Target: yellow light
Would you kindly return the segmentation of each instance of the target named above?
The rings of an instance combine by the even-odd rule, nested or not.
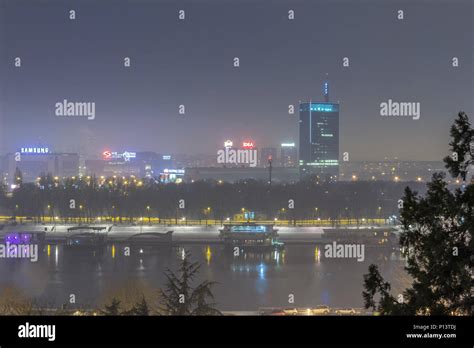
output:
[[[116,249],[115,251],[115,245],[112,245],[111,251],[112,253],[112,258],[115,258],[115,253]]]
[[[318,247],[315,247],[315,261],[319,263],[320,261],[320,251]]]
[[[206,260],[209,265],[211,260],[212,255],[211,251],[210,246],[207,246],[206,253]]]

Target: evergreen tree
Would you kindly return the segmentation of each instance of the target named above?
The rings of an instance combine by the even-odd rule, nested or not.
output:
[[[123,314],[130,315],[142,316],[146,316],[150,315],[150,311],[148,305],[148,304],[144,296],[143,295],[141,301],[137,302],[130,310]]]
[[[116,316],[120,315],[120,305],[121,301],[118,300],[114,297],[111,302],[110,305],[105,305],[105,307],[102,313],[107,316]]]
[[[210,303],[206,301],[209,299],[214,301],[214,296],[211,290],[216,283],[217,282],[213,282],[205,281],[197,286],[193,293],[193,301],[195,302],[196,306],[192,313],[194,315],[221,315],[221,312],[214,307],[216,303],[212,302]]]
[[[471,314],[472,310],[470,263],[470,255],[474,248],[472,234],[474,223],[474,185],[470,183],[451,191],[442,173],[435,173],[431,182],[427,184],[427,194],[421,198],[416,191],[406,188],[401,211],[401,220],[403,231],[400,235],[400,244],[403,254],[407,259],[406,271],[413,279],[413,285],[396,298],[389,294],[390,284],[385,283],[376,266],[370,265],[368,274],[364,276],[364,288],[363,295],[365,307],[379,310],[382,314],[437,315]],[[450,144],[453,153],[457,153],[458,161],[453,161],[451,156],[445,159],[446,166],[455,179],[459,177],[465,180],[472,162],[469,151],[472,132],[467,116],[461,112],[451,130],[453,140]],[[379,304],[375,304],[376,293],[379,297]]]
[[[166,273],[167,283],[164,291],[161,291],[163,312],[168,315],[174,315],[178,316],[185,315],[202,315],[221,314],[218,310],[213,307],[215,303],[207,303],[207,298],[213,298],[211,287],[216,283],[205,281],[194,288],[191,283],[198,273],[201,265],[197,262],[189,262],[190,252],[185,252],[179,268],[177,274],[168,269]]]
[[[451,146],[451,155],[444,158],[447,167],[451,175],[456,178],[460,176],[464,182],[471,165],[474,165],[474,151],[473,147],[474,141],[474,131],[471,127],[468,117],[465,112],[460,112],[455,122],[450,129],[450,133],[452,140],[449,145]]]

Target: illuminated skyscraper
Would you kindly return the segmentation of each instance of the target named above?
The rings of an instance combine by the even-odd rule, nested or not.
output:
[[[281,154],[280,158],[281,166],[284,167],[296,167],[297,163],[297,149],[295,145],[295,143],[282,143],[280,148]]]
[[[302,178],[307,176],[316,175],[326,179],[337,180],[339,171],[339,103],[329,103],[329,85],[326,81],[323,86],[324,102],[306,102],[300,103],[299,110],[300,114],[299,125],[299,157],[300,175]]]

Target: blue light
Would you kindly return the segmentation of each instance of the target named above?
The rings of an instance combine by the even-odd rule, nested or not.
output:
[[[254,226],[252,225],[248,226],[243,225],[239,226],[231,226],[230,231],[233,232],[256,232],[263,233],[267,231],[267,229],[265,225]]]
[[[49,148],[45,147],[22,147],[20,150],[21,154],[48,154],[50,153]]]
[[[258,266],[259,274],[260,279],[265,279],[265,265],[262,263]]]
[[[312,110],[310,111],[329,112],[337,112],[338,110],[338,105],[334,104],[315,103],[312,103],[310,109]]]

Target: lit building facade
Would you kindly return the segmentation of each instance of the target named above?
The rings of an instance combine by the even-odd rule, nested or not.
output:
[[[329,103],[329,87],[326,82],[324,86],[325,102],[306,102],[300,103],[299,110],[300,114],[299,125],[299,161],[300,175],[302,178],[315,175],[324,179],[337,180],[339,172],[339,103]]]
[[[295,143],[282,143],[280,149],[280,165],[283,167],[296,167],[297,165],[297,155],[298,157],[297,149],[295,145]]]
[[[79,155],[75,153],[53,153],[50,149],[43,147],[38,147],[34,148],[30,147],[20,149],[15,153],[6,154],[3,159],[2,172],[3,182],[8,185],[12,185],[16,182],[14,175],[17,168],[21,171],[23,182],[34,182],[38,176],[49,174],[53,176],[64,177],[68,177],[78,175],[79,171]]]

